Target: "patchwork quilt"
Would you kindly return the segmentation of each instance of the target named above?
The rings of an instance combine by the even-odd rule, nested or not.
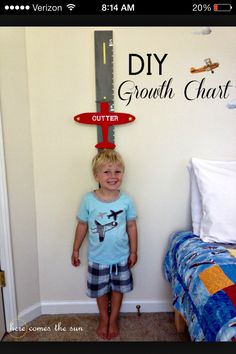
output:
[[[192,341],[205,341],[209,342],[224,341],[231,341],[236,342],[236,264],[235,251],[228,246],[212,243],[204,242],[190,231],[175,232],[171,237],[168,249],[164,260],[163,267],[165,278],[171,283],[173,299],[173,306],[185,319],[187,323],[190,337]]]

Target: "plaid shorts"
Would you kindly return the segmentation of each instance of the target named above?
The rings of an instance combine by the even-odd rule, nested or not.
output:
[[[133,281],[132,274],[129,268],[127,259],[117,264],[109,265],[104,265],[96,263],[89,261],[88,264],[87,289],[87,295],[92,298],[96,298],[101,296],[111,291],[117,291],[115,292],[125,293],[131,291],[133,288]]]

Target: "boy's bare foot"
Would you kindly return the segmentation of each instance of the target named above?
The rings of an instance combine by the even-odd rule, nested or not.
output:
[[[96,333],[98,336],[99,337],[103,339],[107,339],[108,337],[108,318],[99,317],[99,323],[97,328]]]
[[[108,328],[108,332],[107,339],[111,339],[117,337],[119,334],[119,330],[118,321],[113,321],[115,322],[110,322]]]

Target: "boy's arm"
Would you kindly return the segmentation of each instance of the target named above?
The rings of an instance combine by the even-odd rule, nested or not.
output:
[[[71,258],[71,261],[72,265],[76,267],[80,265],[79,252],[80,247],[87,233],[88,226],[87,223],[86,223],[79,221],[78,222],[75,233],[75,237],[73,246],[73,250]]]
[[[129,239],[130,249],[130,255],[128,261],[130,268],[131,268],[136,264],[138,256],[137,253],[138,244],[137,235],[137,229],[136,220],[131,220],[127,222],[127,231]]]

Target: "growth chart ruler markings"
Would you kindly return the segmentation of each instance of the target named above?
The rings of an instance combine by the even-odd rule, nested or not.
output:
[[[108,102],[109,106],[109,109],[112,113],[114,110],[114,97],[113,74],[113,31],[94,31],[95,49],[95,66],[96,88],[96,108],[97,112],[100,112],[100,103],[104,102]],[[113,144],[115,143],[114,132],[114,126],[108,126],[108,138],[109,142]],[[97,140],[99,144],[103,141],[103,136],[101,126],[97,126]],[[111,148],[115,148],[112,145]]]
[[[114,142],[114,125],[126,124],[134,121],[135,117],[129,113],[115,112],[114,109],[114,100],[113,77],[113,40],[112,31],[95,31],[95,62],[96,84],[96,108],[97,112],[89,112],[77,114],[74,119],[77,123],[97,125],[97,138],[98,142],[95,146],[98,150],[105,149],[114,149],[116,146]]]

